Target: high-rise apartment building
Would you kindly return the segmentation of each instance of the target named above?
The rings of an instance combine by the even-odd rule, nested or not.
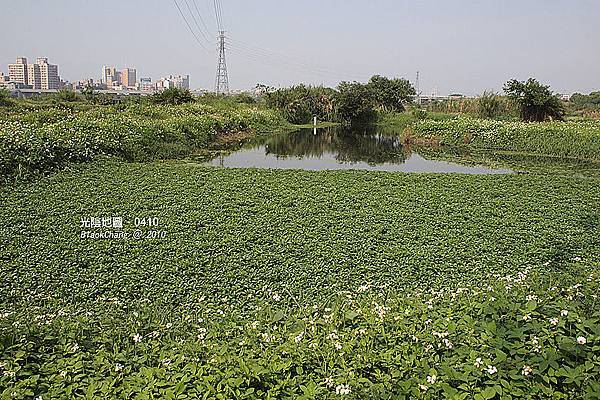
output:
[[[28,65],[28,80],[29,84],[33,89],[44,90],[56,90],[60,88],[60,78],[58,72],[58,65],[50,64],[47,58],[37,58],[36,63]]]
[[[149,91],[154,91],[157,87],[152,83],[152,79],[148,77],[141,77],[140,79],[139,90],[148,92]]]
[[[109,88],[116,86],[120,86],[121,82],[120,72],[117,71],[115,67],[109,67],[103,66],[102,71],[102,80],[105,85]]]
[[[8,64],[9,76],[9,81],[28,85],[28,68],[27,59],[24,57],[19,57],[14,64]]]
[[[121,85],[127,88],[135,88],[137,79],[136,76],[136,69],[128,68],[121,70]]]
[[[189,75],[179,75],[175,76],[171,76],[170,78],[173,82],[175,87],[181,89],[189,89],[190,85],[189,82]]]
[[[28,67],[28,79],[29,85],[33,88],[31,89],[36,89],[38,90],[42,88],[41,78],[41,74],[40,65],[36,64],[29,64]]]

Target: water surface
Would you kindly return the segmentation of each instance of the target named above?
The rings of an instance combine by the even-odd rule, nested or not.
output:
[[[407,172],[481,174],[504,174],[513,172],[506,169],[494,169],[481,166],[472,166],[444,161],[428,159],[401,143],[399,135],[391,134],[375,127],[350,128],[342,127],[320,129],[304,129],[294,132],[277,134],[270,137],[251,141],[245,144],[238,150],[226,155],[222,155],[211,161],[210,165],[228,168],[256,168],[322,170],[347,170],[352,169],[378,171]]]

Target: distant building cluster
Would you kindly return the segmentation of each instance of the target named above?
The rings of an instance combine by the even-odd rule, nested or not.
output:
[[[47,58],[42,57],[37,58],[35,64],[29,64],[27,58],[23,57],[18,57],[14,63],[8,65],[8,75],[0,74],[0,86],[12,89],[54,90],[60,89],[61,83],[59,72],[58,65],[50,64]]]
[[[137,70],[133,68],[118,69],[110,66],[103,66],[100,79],[89,78],[75,82],[64,81],[60,79],[58,65],[50,64],[47,58],[43,57],[37,58],[34,64],[29,64],[26,57],[18,57],[14,63],[8,65],[8,74],[0,73],[0,87],[15,91],[23,90],[28,91],[52,91],[64,88],[79,91],[89,88],[96,90],[101,90],[131,93],[137,92],[150,93],[171,88],[190,89],[190,75],[171,75],[161,78],[154,83],[150,77],[137,77]]]
[[[164,77],[153,83],[151,78],[147,77],[142,77],[137,82],[137,71],[133,68],[126,68],[118,71],[115,67],[108,67],[104,66],[102,69],[102,78],[101,85],[107,89],[118,90],[135,90],[145,92],[150,92],[159,91],[171,88],[190,89],[190,83],[189,75],[180,75]]]

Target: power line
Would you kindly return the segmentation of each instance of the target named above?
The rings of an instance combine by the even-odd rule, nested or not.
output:
[[[222,18],[222,13],[221,9],[220,2],[219,0],[213,0],[214,9],[217,28],[220,31],[224,30],[223,29]]]
[[[206,51],[210,53],[210,52],[204,45],[200,40],[192,28],[184,14],[176,0],[173,0],[178,10],[189,30],[191,32],[195,39],[198,44]]]
[[[296,65],[302,66],[307,69],[331,75],[339,76],[340,74],[355,78],[361,79],[365,76],[359,76],[352,72],[345,70],[341,70],[339,67],[331,68],[308,63],[303,58],[290,56],[279,53],[256,46],[251,45],[238,40],[230,39],[231,46],[265,57],[269,57],[272,59],[282,63],[287,59],[287,63],[292,63]]]
[[[301,62],[289,57],[285,56],[259,48],[255,48],[237,44],[238,43],[229,43],[230,48],[234,53],[246,58],[253,60],[272,67],[279,66],[287,67],[289,69],[311,74],[312,75],[332,79],[339,79],[342,75],[347,79],[362,80],[366,77],[355,75],[350,73],[337,70],[327,69]]]
[[[197,13],[200,20],[207,33],[210,35],[211,30],[210,30],[202,17],[202,13],[200,11],[196,0],[192,0]]]
[[[197,19],[190,6],[188,0],[184,0],[187,8],[197,28],[200,33],[209,44],[211,42],[208,37],[200,26]]]

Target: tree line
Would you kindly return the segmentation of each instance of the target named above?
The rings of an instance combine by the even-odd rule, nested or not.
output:
[[[288,121],[298,124],[310,123],[315,116],[320,120],[339,122],[347,122],[368,121],[374,118],[378,111],[403,112],[410,103],[417,92],[408,80],[400,78],[389,78],[375,75],[367,83],[353,82],[341,82],[336,89],[331,88],[308,86],[303,84],[275,90],[262,85],[256,87],[263,92],[268,107],[280,110]]]

